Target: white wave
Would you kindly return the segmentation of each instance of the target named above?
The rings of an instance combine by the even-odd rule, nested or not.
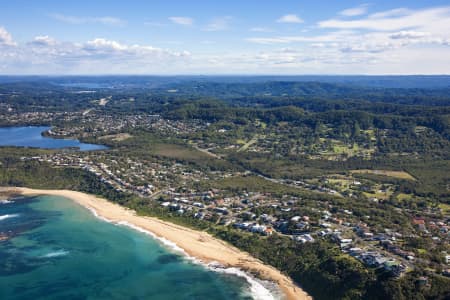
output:
[[[15,202],[10,200],[4,199],[0,199],[0,204],[8,204],[13,203]]]
[[[116,224],[126,226],[148,235],[154,238],[159,241],[164,245],[169,248],[183,254],[185,258],[191,261],[196,264],[206,267],[206,268],[215,272],[228,274],[237,276],[243,278],[247,281],[250,286],[250,293],[253,299],[258,300],[273,300],[282,298],[281,292],[275,292],[276,286],[273,282],[259,280],[250,275],[243,271],[238,268],[225,268],[217,263],[209,263],[207,264],[196,258],[188,255],[185,250],[181,248],[175,243],[164,238],[158,237],[153,233],[149,231],[125,221],[121,221]],[[270,284],[271,289],[267,288]]]
[[[160,237],[149,231],[128,222],[124,221],[117,222],[118,225],[121,225],[129,227],[135,230],[148,235],[157,240],[167,247],[178,252],[180,252],[186,256],[188,256],[184,249],[180,248],[177,244],[164,238]]]
[[[1,215],[0,217],[0,221],[10,218],[18,217],[20,215],[18,214],[8,214],[4,215]]]
[[[153,233],[149,231],[130,223],[126,221],[123,221],[115,222],[104,217],[99,215],[95,209],[90,207],[86,208],[97,218],[108,223],[109,223],[122,226],[126,226],[142,233],[146,234],[159,241],[165,246],[174,250],[182,253],[187,256],[187,253],[175,243],[164,238],[162,238],[157,236]]]
[[[225,268],[217,263],[211,263],[206,265],[210,270],[221,273],[233,275],[243,278],[247,281],[250,286],[250,292],[253,299],[258,300],[273,300],[282,298],[281,292],[275,290],[277,289],[276,285],[272,282],[260,280],[252,276],[240,269],[235,267]]]
[[[97,218],[105,222],[114,224],[114,222],[104,217],[99,215],[96,210],[90,207],[87,207],[88,210]]]
[[[58,251],[51,252],[41,256],[41,258],[51,258],[65,256],[69,254],[71,252],[64,250],[56,250]]]
[[[250,286],[250,296],[256,300],[276,300],[284,298],[281,292],[275,283],[268,281],[259,280],[238,268],[225,268],[218,263],[205,263],[197,258],[188,255],[186,251],[173,242],[156,235],[152,232],[125,221],[114,222],[98,214],[96,210],[92,208],[87,208],[92,212],[94,216],[106,222],[121,226],[126,226],[140,232],[148,235],[160,242],[166,247],[182,254],[185,258],[194,263],[202,266],[214,272],[224,273],[237,276],[245,279]]]

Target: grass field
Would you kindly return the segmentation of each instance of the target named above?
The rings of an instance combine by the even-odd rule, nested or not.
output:
[[[126,140],[132,137],[133,136],[128,133],[120,133],[118,134],[102,136],[97,139],[102,140],[110,140],[114,141],[119,142]]]
[[[346,154],[350,156],[354,156],[357,151],[358,153],[359,147],[356,143],[352,145],[352,147],[351,148],[341,143],[335,143],[333,146],[333,152],[336,154]]]
[[[412,199],[412,195],[410,194],[401,193],[396,196],[397,200],[403,201],[404,200],[410,200]]]
[[[202,167],[206,167],[211,168],[217,170],[229,170],[235,167],[228,162],[222,159],[217,158],[210,154],[203,152],[192,147],[178,144],[164,143],[155,143],[150,146],[150,151],[152,155],[156,155],[162,157],[168,158],[195,164]]]
[[[336,186],[341,190],[339,191],[344,191],[349,189],[351,185],[354,180],[352,179],[345,179],[329,178],[328,181],[329,183],[334,185]]]
[[[375,152],[375,148],[366,149],[356,143],[349,145],[342,142],[342,141],[331,139],[331,144],[328,150],[320,151],[320,157],[330,160],[337,160],[340,156],[344,155],[347,157],[361,156],[369,158]],[[323,143],[327,140],[320,137],[320,142]]]
[[[368,198],[376,198],[382,200],[388,200],[390,196],[393,193],[388,191],[389,192],[383,193],[385,192],[374,192],[376,193],[363,192],[364,195]]]
[[[184,160],[199,161],[211,158],[206,154],[193,148],[188,147],[180,145],[174,144],[159,143],[152,145],[152,152],[157,155],[166,157],[171,158]]]
[[[349,171],[353,174],[370,174],[386,176],[393,177],[401,179],[413,180],[415,181],[416,180],[413,176],[406,172],[402,171],[381,170],[373,170],[364,169],[360,170],[355,170]]]
[[[417,248],[417,252],[422,255],[426,254],[428,252],[426,251],[428,250],[419,248],[418,250]]]
[[[439,203],[439,207],[443,210],[441,211],[445,214],[450,214],[450,205],[448,204],[442,203],[440,205]]]
[[[369,129],[367,130],[362,130],[361,132],[365,134],[369,137],[371,141],[376,141],[375,131],[373,129]]]
[[[255,135],[252,139],[243,145],[237,152],[239,152],[247,150],[250,146],[258,141],[259,136],[257,135]]]

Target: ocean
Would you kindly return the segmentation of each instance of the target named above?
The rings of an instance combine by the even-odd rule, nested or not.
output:
[[[230,269],[217,271],[205,266],[186,256],[174,247],[145,233],[123,225],[111,224],[94,216],[91,212],[68,199],[54,196],[16,197],[12,201],[0,200],[0,300],[13,299],[154,299],[269,299],[274,297],[256,281],[235,270]]]

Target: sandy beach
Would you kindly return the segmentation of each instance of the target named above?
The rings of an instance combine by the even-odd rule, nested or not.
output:
[[[312,299],[309,295],[294,283],[290,278],[271,266],[265,264],[246,253],[232,246],[225,242],[213,237],[209,233],[194,230],[160,220],[156,218],[140,216],[136,215],[135,211],[123,207],[96,196],[74,191],[64,190],[40,190],[24,188],[0,188],[0,192],[5,192],[25,195],[29,196],[34,195],[52,195],[66,197],[87,208],[94,211],[100,216],[114,223],[125,222],[148,231],[159,237],[166,239],[174,243],[185,251],[189,255],[198,259],[205,263],[217,262],[227,267],[236,267],[246,272],[253,274],[257,274],[260,279],[273,281],[277,284],[289,300]]]

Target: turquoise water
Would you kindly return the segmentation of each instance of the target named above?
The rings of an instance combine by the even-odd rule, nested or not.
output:
[[[82,143],[78,140],[74,139],[56,139],[42,136],[41,133],[50,129],[50,127],[42,126],[27,126],[25,127],[14,127],[0,128],[0,146],[9,146],[32,147],[50,149],[58,149],[72,147],[78,147],[81,151],[98,150],[108,149],[102,145]]]
[[[3,201],[0,205],[0,234],[9,238],[0,242],[0,299],[151,299],[251,299],[249,285],[245,279],[234,275],[218,273],[190,261],[183,256],[169,249],[153,238],[127,227],[110,224],[94,217],[88,210],[65,198],[50,196],[40,196],[32,198],[19,198],[10,203]]]

